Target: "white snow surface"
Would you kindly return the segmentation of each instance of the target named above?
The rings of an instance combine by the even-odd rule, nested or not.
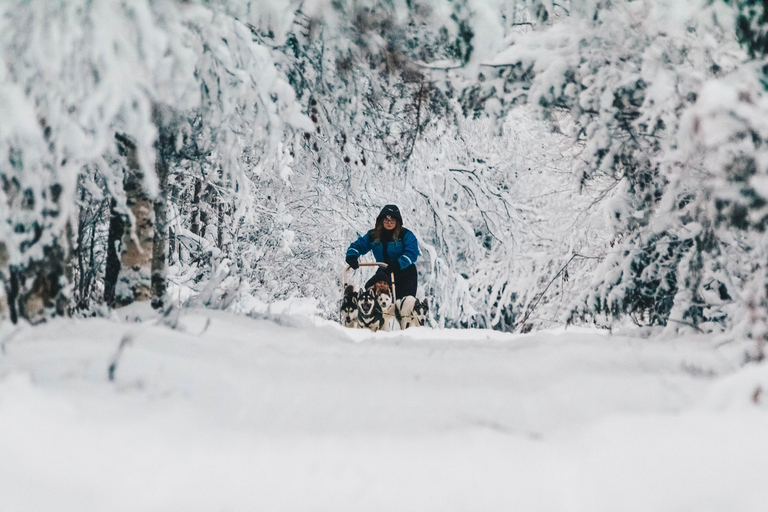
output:
[[[186,310],[173,330],[141,307],[130,307],[110,319],[59,319],[37,327],[0,327],[0,512],[217,511],[581,511],[585,512],[678,511],[713,512],[768,511],[768,364],[742,364],[744,344],[707,337],[660,339],[613,335],[590,329],[553,330],[519,335],[477,330],[433,330],[423,327],[388,334],[351,330],[313,316],[282,316],[262,319],[216,311]],[[107,377],[110,364],[116,360],[113,382]]]

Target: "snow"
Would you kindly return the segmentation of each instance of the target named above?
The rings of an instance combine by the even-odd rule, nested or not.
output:
[[[57,511],[379,511],[529,510],[544,511],[763,511],[768,509],[768,365],[742,364],[744,344],[708,336],[668,339],[622,335],[584,328],[511,335],[492,331],[416,328],[401,332],[381,333],[347,329],[309,314],[312,304],[300,300],[296,307],[283,303],[261,318],[207,310],[181,310],[175,330],[139,305],[116,311],[112,319],[59,319],[38,327],[0,325],[0,508],[4,512]],[[114,381],[108,380],[108,369],[115,360]]]

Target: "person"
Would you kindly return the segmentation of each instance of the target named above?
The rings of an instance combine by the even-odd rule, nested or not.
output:
[[[389,283],[391,274],[394,273],[395,293],[395,299],[411,295],[416,296],[418,280],[415,264],[419,254],[418,243],[415,235],[409,230],[403,227],[402,217],[397,206],[390,204],[383,207],[376,220],[375,227],[352,243],[346,251],[346,261],[353,270],[359,268],[359,257],[371,251],[378,262],[387,263],[387,268],[379,267],[374,275],[365,285],[366,289],[382,281]]]

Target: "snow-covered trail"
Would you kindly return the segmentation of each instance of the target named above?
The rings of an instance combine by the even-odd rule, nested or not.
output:
[[[491,332],[414,329],[398,334],[347,330],[330,323],[301,317],[285,318],[279,323],[212,311],[185,312],[176,331],[150,321],[62,320],[13,332],[6,326],[0,356],[0,511],[441,511],[768,511],[768,397],[752,401],[759,385],[768,393],[767,365],[738,366],[739,350],[730,345],[716,349],[713,339],[644,340],[587,330],[553,331],[514,336]],[[112,383],[107,371],[123,339],[128,340],[118,360]]]

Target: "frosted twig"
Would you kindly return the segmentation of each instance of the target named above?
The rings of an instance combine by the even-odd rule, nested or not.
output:
[[[565,264],[555,275],[540,294],[534,303],[527,311],[520,323],[512,332],[515,332],[523,326],[535,310],[541,300],[549,288],[560,275],[574,259],[578,257],[586,259],[599,259],[599,257],[587,256],[579,254],[573,254]]]

